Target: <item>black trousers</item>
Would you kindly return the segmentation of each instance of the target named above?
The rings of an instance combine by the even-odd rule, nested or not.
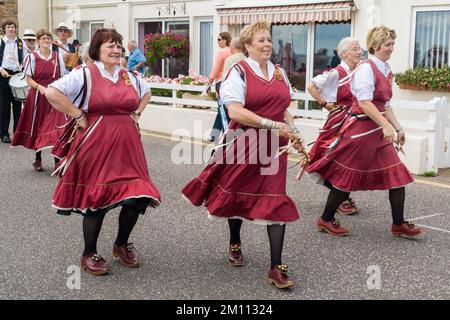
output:
[[[22,103],[14,99],[12,93],[11,89],[9,85],[9,78],[4,78],[0,76],[0,116],[1,120],[0,129],[0,138],[3,138],[5,136],[9,136],[9,129],[11,117],[11,108],[13,115],[13,132],[15,132],[19,121],[21,110]],[[10,73],[11,75],[15,73]]]

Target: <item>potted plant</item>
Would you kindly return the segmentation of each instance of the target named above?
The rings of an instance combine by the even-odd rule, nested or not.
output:
[[[419,67],[415,69],[410,69],[402,73],[395,74],[395,80],[401,89],[412,90],[424,90],[433,91],[450,92],[450,67],[446,65],[441,68]]]

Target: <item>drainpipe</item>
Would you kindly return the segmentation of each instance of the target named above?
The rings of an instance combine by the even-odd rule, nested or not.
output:
[[[50,30],[53,30],[53,0],[48,0],[48,24],[50,32],[53,32]]]

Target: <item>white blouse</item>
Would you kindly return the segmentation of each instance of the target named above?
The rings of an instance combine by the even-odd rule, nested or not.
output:
[[[240,73],[233,67],[227,79],[222,82],[220,89],[220,96],[223,103],[227,106],[232,103],[240,103],[245,106],[245,99],[246,85],[242,79]],[[262,70],[258,62],[250,58],[245,59],[245,60],[254,72],[258,76],[264,79],[264,75]],[[269,82],[274,76],[275,71],[275,67],[272,62],[268,61],[268,68]],[[289,81],[287,75],[283,69],[282,71],[285,81],[289,88],[292,97],[294,92]]]
[[[375,79],[373,71],[371,65],[367,63],[364,63],[358,67],[355,72],[353,78],[351,82],[351,91],[358,101],[372,101],[375,88]],[[386,78],[391,71],[391,68],[388,63],[381,60],[374,56],[370,56],[369,59],[371,59],[382,74],[383,74]],[[385,106],[388,107],[390,106],[390,101],[388,101]]]
[[[35,57],[33,53],[29,53],[25,59],[24,66],[25,66],[24,70],[25,74],[29,76],[33,76],[34,73],[35,75],[36,64]],[[62,55],[58,53],[58,64],[59,64],[57,72],[60,74],[60,77],[63,77],[65,73],[65,67]],[[48,61],[52,59],[53,52],[50,49],[50,54],[47,59],[41,54],[39,50],[38,50],[36,51],[35,51],[42,60]]]
[[[319,75],[313,78],[312,81],[317,87],[322,97],[326,102],[331,103],[337,103],[337,97],[339,82],[339,73],[337,70],[333,70],[327,73]],[[342,66],[345,71],[347,75],[351,73],[350,68],[343,60],[340,65]]]
[[[49,87],[52,87],[58,90],[66,96],[71,102],[75,99],[83,87],[83,68],[74,70],[60,79],[52,83]],[[131,72],[128,72],[128,76],[132,82],[134,88],[139,96],[139,86],[140,88],[140,100],[150,91],[150,89],[146,82],[139,76],[137,80]],[[99,69],[102,77],[107,79],[116,84],[119,80],[119,74],[121,67],[116,65],[113,77],[107,72],[102,62],[96,61],[94,63]],[[92,90],[92,86],[90,74],[88,68],[86,68],[87,80],[87,96],[84,104],[83,111],[88,112],[89,102]],[[81,96],[74,102],[77,106],[81,101]]]

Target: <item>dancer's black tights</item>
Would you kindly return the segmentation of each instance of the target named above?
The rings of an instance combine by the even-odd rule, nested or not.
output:
[[[240,219],[228,219],[228,221],[230,232],[230,244],[236,244],[241,243],[240,232],[242,224],[243,221]]]
[[[130,235],[139,217],[139,213],[134,209],[128,206],[124,205],[120,213],[119,218],[119,225],[117,237],[115,243],[116,245],[121,246],[127,244]]]
[[[85,244],[84,253],[83,251],[83,256],[86,256],[94,252],[97,252],[97,241],[102,225],[104,217],[104,214],[94,214],[89,216],[85,216],[83,219],[83,233]]]
[[[38,161],[42,161],[42,151],[39,151],[35,153],[35,160]],[[59,163],[60,160],[58,158],[54,157],[54,160],[55,164]]]
[[[268,225],[267,229],[269,240],[271,255],[271,267],[278,265],[282,263],[281,259],[283,247],[285,231],[285,225]],[[241,243],[240,235],[240,231],[242,224],[242,219],[228,219],[229,226],[230,230],[230,244]]]
[[[285,230],[286,224],[281,225],[277,224],[278,225],[268,225],[267,230],[269,239],[271,256],[271,267],[282,264],[282,253],[284,240]]]
[[[334,187],[327,180],[324,185],[330,189],[330,190],[325,208],[322,217],[323,220],[328,222],[333,220],[336,211],[341,204],[343,202],[347,200],[348,200],[349,196],[350,193],[339,190]]]
[[[401,187],[403,188],[390,189],[389,192],[389,197],[392,213],[393,220],[393,224],[398,225],[400,225],[404,223],[404,213],[405,191],[405,187]]]
[[[393,223],[397,225],[401,225],[404,221],[404,213],[405,191],[405,187],[400,188],[392,189],[389,190],[389,199],[391,207]],[[344,201],[348,199],[349,193],[337,189],[330,185],[326,186],[330,188],[330,191],[327,201],[322,217],[323,220],[328,222],[333,220],[336,211],[340,204]]]
[[[86,256],[94,252],[97,252],[97,242],[98,238],[102,225],[105,214],[97,214],[93,215],[84,217],[83,222],[83,233],[84,237],[85,245],[83,256]],[[123,206],[119,216],[119,223],[118,234],[115,243],[120,246],[127,244],[130,235],[138,219],[139,214],[133,209],[128,206]]]

